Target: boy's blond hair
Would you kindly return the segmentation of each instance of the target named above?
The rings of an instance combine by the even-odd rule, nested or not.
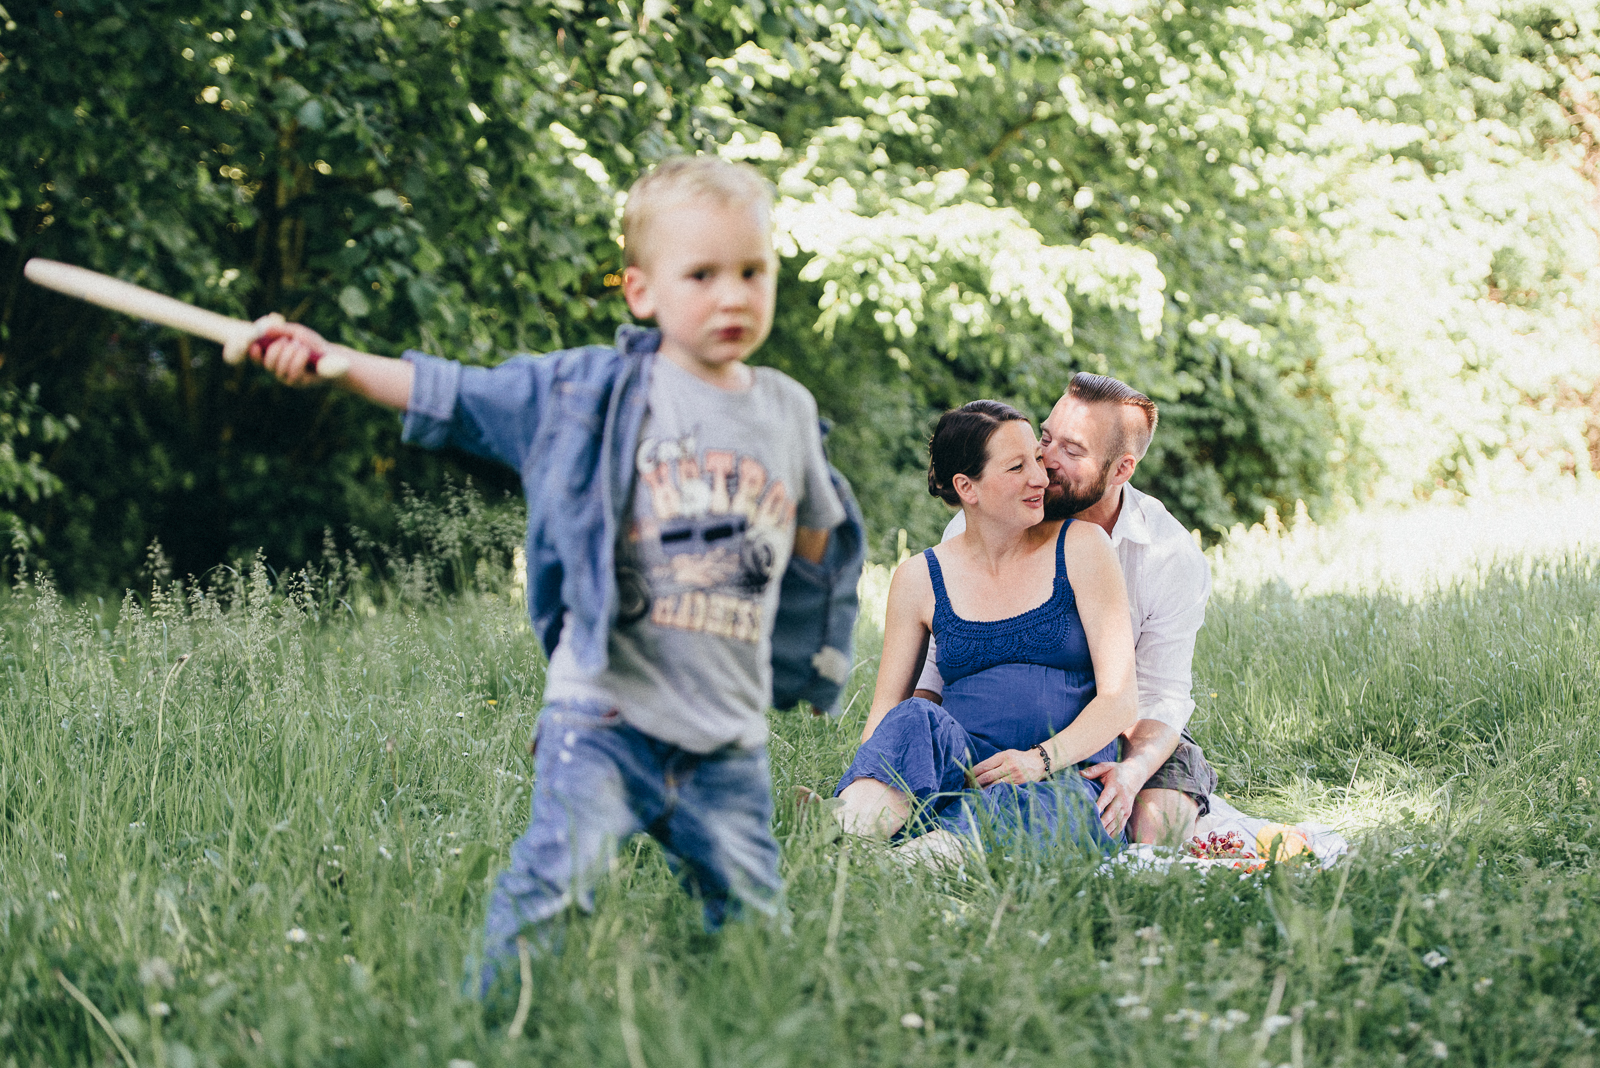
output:
[[[634,183],[629,192],[623,214],[623,243],[626,266],[637,266],[643,257],[648,224],[662,208],[679,199],[704,198],[725,206],[752,204],[758,206],[769,225],[773,200],[772,187],[756,169],[748,164],[727,161],[713,155],[680,155],[664,159]]]

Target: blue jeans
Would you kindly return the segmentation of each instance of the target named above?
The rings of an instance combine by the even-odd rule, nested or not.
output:
[[[596,881],[609,867],[620,843],[636,833],[648,833],[661,843],[686,889],[702,901],[707,929],[717,929],[731,912],[745,906],[770,916],[778,913],[782,884],[778,872],[779,848],[770,828],[772,813],[770,774],[765,750],[722,749],[706,755],[689,752],[629,727],[614,708],[572,701],[546,706],[538,723],[531,823],[513,846],[509,868],[501,874],[488,909],[482,986],[486,990],[502,964],[517,959],[516,936],[527,931],[534,946],[549,947],[558,933],[559,918],[571,903],[591,912]]]

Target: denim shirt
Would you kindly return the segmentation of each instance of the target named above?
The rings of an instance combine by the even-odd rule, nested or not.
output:
[[[615,346],[591,345],[538,357],[516,356],[493,368],[468,366],[409,350],[403,355],[415,371],[402,439],[430,448],[453,447],[506,464],[519,473],[528,505],[526,554],[530,621],[548,656],[566,631],[579,670],[595,676],[606,667],[608,635],[618,608],[614,553],[635,484],[634,464],[660,332],[626,325],[617,331]],[[832,534],[820,565],[793,556],[783,578],[772,643],[775,706],[788,709],[804,698],[820,709],[835,710],[851,667],[852,635],[857,608],[856,588],[866,551],[861,512],[841,475],[831,472],[848,517]]]

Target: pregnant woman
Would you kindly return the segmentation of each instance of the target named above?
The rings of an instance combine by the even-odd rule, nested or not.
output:
[[[966,512],[966,532],[900,564],[892,578],[877,685],[861,746],[839,785],[834,815],[850,834],[916,837],[915,850],[950,858],[990,834],[1020,834],[1038,840],[1057,838],[1103,847],[1112,844],[1094,810],[1100,784],[1077,773],[1081,765],[1116,758],[1116,737],[1135,721],[1137,710],[1132,635],[1120,565],[1104,531],[1092,523],[1041,521],[1047,477],[1031,425],[1019,411],[997,401],[979,400],[942,415],[930,443],[929,492]],[[943,706],[911,696],[931,632],[936,638],[946,687]]]

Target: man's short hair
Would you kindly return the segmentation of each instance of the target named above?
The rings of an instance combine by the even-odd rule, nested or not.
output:
[[[1118,419],[1107,456],[1108,463],[1125,452],[1132,453],[1136,460],[1142,460],[1148,448],[1159,418],[1157,405],[1148,397],[1113,377],[1085,372],[1078,372],[1072,377],[1067,392],[1068,396],[1090,405],[1105,403],[1136,409],[1142,414],[1142,427],[1137,426],[1130,432],[1125,419]]]
[[[636,181],[629,191],[624,210],[622,227],[625,265],[636,266],[642,258],[649,223],[661,209],[680,199],[704,198],[725,206],[752,204],[758,206],[769,221],[773,202],[772,186],[755,168],[745,163],[730,162],[714,155],[674,155],[663,160]]]

